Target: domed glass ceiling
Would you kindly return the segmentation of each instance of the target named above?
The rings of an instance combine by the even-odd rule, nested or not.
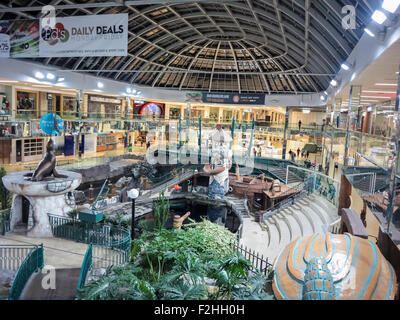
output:
[[[120,1],[104,1],[84,1],[72,0],[40,1],[14,0],[11,7],[42,6],[48,4],[63,6],[77,5],[73,8],[56,10],[57,16],[121,13],[129,13],[128,57],[48,58],[35,59],[46,64],[74,70],[89,71],[94,75],[146,86],[186,90],[238,92],[260,92],[274,94],[291,94],[321,92],[329,86],[329,82],[356,45],[378,2],[371,0],[278,0],[200,1],[193,2],[178,0],[176,4],[169,1],[127,1],[128,5],[123,6]],[[342,28],[342,7],[350,4],[356,7],[356,29],[346,30]],[[4,13],[1,19],[39,18],[40,11]],[[97,7],[89,6],[96,3]]]

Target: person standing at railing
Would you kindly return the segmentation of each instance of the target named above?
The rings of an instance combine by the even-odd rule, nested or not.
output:
[[[214,200],[224,199],[226,193],[228,193],[229,185],[229,171],[232,166],[232,152],[230,148],[230,136],[223,131],[222,125],[219,124],[211,134],[210,138],[211,142],[211,163],[204,166],[204,171],[203,175],[209,175],[209,180],[208,195],[209,199]],[[227,211],[226,206],[217,204],[213,205],[209,204],[207,210],[207,217],[212,222],[218,223],[223,225],[225,222]]]
[[[298,123],[299,129],[300,132],[301,130],[302,121],[300,119]]]

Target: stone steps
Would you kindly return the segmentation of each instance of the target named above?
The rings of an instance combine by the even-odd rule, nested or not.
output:
[[[319,206],[314,203],[307,200],[307,199],[303,199],[299,201],[298,200],[298,204],[303,206],[303,207],[311,209],[308,211],[311,212],[312,212],[313,216],[318,218],[318,221],[321,222],[322,225],[324,225],[328,224],[327,220],[324,214]],[[315,223],[318,224],[318,222]]]
[[[324,227],[337,219],[337,211],[335,207],[326,200],[315,195],[310,195],[289,207],[261,222],[268,234],[268,239],[266,239],[266,254],[271,262],[275,259],[282,249],[286,247],[290,242],[294,241],[301,236],[309,236],[317,232],[324,232]]]

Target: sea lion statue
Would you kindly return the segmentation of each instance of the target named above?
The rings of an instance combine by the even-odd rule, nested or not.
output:
[[[26,174],[27,177],[31,177],[30,181],[41,181],[48,177],[52,175],[57,178],[67,178],[67,176],[62,175],[58,173],[55,168],[56,164],[56,157],[54,153],[54,141],[50,138],[47,144],[46,149],[46,153],[42,159],[33,173]]]

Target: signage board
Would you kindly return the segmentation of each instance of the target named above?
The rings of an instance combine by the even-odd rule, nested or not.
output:
[[[265,105],[265,94],[255,93],[235,93],[213,92],[186,92],[185,95],[186,101],[196,102],[211,103],[221,104],[242,105]]]
[[[207,103],[215,103],[243,105],[265,105],[265,94],[253,93],[214,93],[202,92],[202,102]]]
[[[123,102],[119,99],[116,99],[103,97],[95,96],[90,96],[90,101],[95,102],[111,103],[116,104],[120,104]]]
[[[91,15],[66,17],[55,17],[56,22],[54,26],[47,25],[48,18],[27,20],[0,20],[0,57],[7,58],[58,57],[77,57],[100,56],[127,56],[128,32],[128,13],[120,14]]]

